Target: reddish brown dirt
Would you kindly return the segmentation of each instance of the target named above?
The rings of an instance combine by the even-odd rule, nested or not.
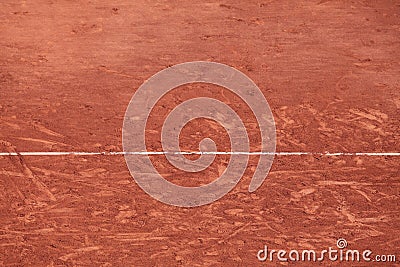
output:
[[[400,22],[399,1],[225,1],[221,2],[135,1],[40,1],[1,1],[0,9],[0,151],[122,151],[121,130],[125,110],[132,96],[141,83],[157,72],[174,64],[197,60],[205,60],[225,63],[242,71],[255,81],[269,102],[276,121],[277,135],[277,151],[400,152]],[[370,249],[376,254],[399,254],[400,240],[400,192],[399,157],[351,157],[277,156],[265,183],[255,193],[248,193],[247,189],[257,158],[252,158],[246,173],[234,190],[218,201],[209,205],[190,209],[168,206],[156,201],[141,190],[131,177],[122,156],[7,157],[0,157],[0,265],[13,266],[248,266],[267,265],[256,260],[257,251],[267,245],[272,249],[324,249],[335,244],[339,237],[346,238],[351,249]],[[241,101],[213,86],[194,90],[186,86],[152,114],[148,129],[148,147],[159,151],[159,124],[166,112],[185,98],[208,94],[224,100],[239,112],[246,123],[254,152],[259,148],[259,135],[253,119]],[[162,156],[151,159],[166,178],[178,184],[193,186],[209,182],[218,177],[229,159],[221,155],[207,171],[189,178],[182,173],[172,171]],[[181,135],[182,149],[196,149],[201,138],[211,134],[221,150],[226,149],[227,139],[220,127],[209,121],[195,121]]]

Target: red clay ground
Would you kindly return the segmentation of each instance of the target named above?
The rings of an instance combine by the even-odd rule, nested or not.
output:
[[[197,3],[186,1],[120,1],[114,4],[97,1],[48,1],[3,1],[0,5],[0,151],[122,151],[121,130],[124,113],[130,99],[140,84],[155,73],[173,64],[197,60],[221,62],[243,71],[261,88],[273,111],[277,129],[277,151],[400,152],[399,120],[400,116],[400,3],[395,1],[230,1]],[[264,184],[254,193],[247,193],[247,187],[257,159],[252,157],[248,170],[236,188],[222,199],[209,205],[190,209],[173,207],[157,202],[140,189],[130,175],[122,156],[83,156],[43,157],[0,157],[0,266],[177,266],[264,266],[256,258],[257,251],[267,245],[272,249],[314,249],[318,251],[334,245],[339,237],[346,238],[351,249],[370,249],[376,254],[396,254],[400,259],[400,191],[399,157],[349,157],[278,156]],[[259,148],[257,127],[243,104],[232,96],[213,86],[187,87],[168,97],[152,116],[148,129],[148,148],[159,150],[159,123],[167,111],[183,99],[203,94],[222,99],[244,116],[254,151]],[[170,169],[162,156],[151,159],[166,178],[179,184],[196,185],[214,180],[225,168],[228,158],[221,157],[202,175],[193,176],[191,181],[183,174]],[[226,136],[216,124],[198,121],[187,127],[181,137],[183,149],[196,149],[198,140],[210,134],[222,150],[226,148]],[[395,264],[362,263],[363,266],[391,266]],[[307,267],[311,263],[298,263]]]

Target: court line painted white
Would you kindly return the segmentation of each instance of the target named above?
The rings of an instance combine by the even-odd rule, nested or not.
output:
[[[265,155],[288,156],[299,156],[303,155],[326,156],[400,156],[400,152],[225,152],[221,151],[213,152],[201,152],[181,151],[177,152],[169,151],[154,152],[148,151],[126,152],[76,152],[72,151],[66,152],[43,152],[35,151],[30,152],[26,151],[24,152],[0,152],[0,156],[19,156],[17,155],[26,156],[63,156],[68,155],[85,156],[106,155],[104,156],[123,155],[163,155],[167,154],[196,155],[207,155],[205,154],[214,155]]]

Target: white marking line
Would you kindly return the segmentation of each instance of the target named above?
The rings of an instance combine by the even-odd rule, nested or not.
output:
[[[326,156],[400,156],[400,152],[380,152],[376,153],[372,152],[338,152],[334,153],[328,152],[191,152],[187,151],[173,152],[164,151],[160,152],[155,152],[139,151],[137,152],[0,152],[0,156],[19,156],[17,155],[26,156],[57,156],[72,155],[83,156],[106,155],[110,156],[117,155],[163,155],[167,154],[184,155],[207,155],[205,154],[214,155],[265,155],[288,156],[299,156],[303,155]]]

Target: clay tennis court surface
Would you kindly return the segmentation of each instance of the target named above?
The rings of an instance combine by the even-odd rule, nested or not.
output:
[[[173,64],[200,60],[224,63],[244,72],[259,86],[269,103],[275,118],[277,131],[277,152],[400,152],[400,84],[400,2],[394,1],[152,1],[41,1],[1,1],[0,10],[0,152],[31,151],[122,151],[122,126],[125,110],[136,89],[153,74]],[[123,156],[0,156],[0,266],[261,266],[272,263],[258,261],[256,253],[266,245],[271,249],[324,249],[335,246],[337,238],[345,238],[352,249],[370,249],[376,254],[400,254],[400,191],[399,156],[276,156],[271,171],[261,187],[253,193],[246,191],[259,158],[252,155],[245,175],[230,193],[212,204],[195,208],[178,208],[158,202],[141,190],[130,175]],[[260,150],[260,137],[255,119],[246,105],[228,90],[211,85],[193,84],[178,88],[159,103],[152,112],[146,131],[148,151],[161,151],[160,131],[163,120],[170,110],[183,100],[201,96],[214,97],[230,105],[243,119],[250,137],[252,151]],[[173,169],[164,156],[152,156],[152,161],[165,178],[179,185],[196,186],[214,181],[225,169],[230,156],[218,155],[214,163],[204,172],[189,175]],[[223,128],[212,120],[195,120],[184,128],[180,136],[182,149],[196,151],[200,140],[208,136],[215,140],[220,151],[229,150],[229,139]],[[315,265],[331,264],[336,265],[346,264],[326,261]],[[308,266],[314,263],[298,261],[298,265]],[[289,264],[275,261],[272,265]],[[361,262],[360,266],[375,265]]]

